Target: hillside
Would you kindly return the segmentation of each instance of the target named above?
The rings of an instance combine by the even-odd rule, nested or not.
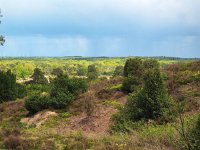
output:
[[[47,109],[32,115],[29,114],[24,105],[24,99],[18,99],[15,101],[9,102],[5,102],[0,105],[0,148],[19,149],[41,149],[46,150],[61,149],[96,149],[118,150],[129,149],[180,149],[184,145],[179,141],[180,135],[175,127],[180,125],[178,117],[175,122],[164,124],[158,124],[152,120],[147,121],[149,122],[135,124],[135,127],[128,133],[122,133],[112,132],[113,121],[112,120],[113,115],[123,108],[126,103],[128,94],[120,89],[123,82],[123,77],[113,77],[115,78],[108,79],[104,78],[96,80],[90,83],[89,88],[87,92],[79,95],[68,110],[62,109],[61,110]],[[178,101],[180,97],[185,97],[186,108],[184,113],[185,119],[194,120],[198,114],[200,103],[200,79],[199,77],[200,73],[199,62],[193,62],[195,63],[173,64],[162,69],[165,84],[168,90],[168,91],[175,101]],[[91,113],[88,116],[87,114],[89,110]]]

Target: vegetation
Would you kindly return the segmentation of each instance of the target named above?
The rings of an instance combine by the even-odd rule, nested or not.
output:
[[[157,69],[153,69],[155,70],[148,71],[145,76],[144,79],[144,86],[142,90],[139,93],[131,95],[128,100],[125,108],[131,120],[136,121],[144,119],[145,120],[150,120],[148,119],[156,120],[167,122],[173,119],[173,116],[175,116],[175,113],[173,101],[168,95],[164,86],[163,80],[161,76],[160,71]]]
[[[0,97],[1,101],[0,102],[7,101],[15,100],[16,96],[16,78],[14,74],[12,74],[10,70],[6,72],[0,71]]]
[[[199,102],[200,98],[199,91],[200,80],[199,75],[200,68],[199,61],[183,60],[158,60],[147,58],[87,58],[75,57],[73,58],[4,58],[0,60],[0,66],[2,71],[0,73],[0,94],[1,98],[0,109],[0,149],[83,149],[112,149],[116,150],[129,149],[199,149],[199,128],[200,124],[199,109]],[[90,83],[86,76],[92,81]]]
[[[47,84],[48,82],[46,78],[45,79],[44,74],[39,68],[35,68],[34,71],[33,75],[32,76],[32,80],[33,78],[32,82],[36,84]]]
[[[26,98],[25,105],[26,109],[31,113],[35,113],[48,108],[58,109],[62,109],[69,108],[70,105],[73,101],[78,95],[87,91],[88,86],[85,81],[86,80],[73,78],[71,80],[68,76],[60,75],[53,81],[53,84],[51,88],[50,93],[35,93],[27,99]]]
[[[94,65],[90,65],[89,64],[88,69],[87,75],[89,80],[94,80],[98,78],[98,71],[96,66]]]

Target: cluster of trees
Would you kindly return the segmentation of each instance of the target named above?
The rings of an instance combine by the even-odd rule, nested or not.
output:
[[[70,78],[66,75],[60,74],[53,80],[51,84],[51,88],[49,93],[40,91],[40,92],[35,93],[32,95],[27,99],[26,98],[25,105],[26,109],[29,110],[30,113],[35,113],[44,109],[52,108],[55,109],[63,109],[68,108],[78,95],[87,91],[88,87],[86,80],[82,79],[74,78]],[[42,82],[45,77],[40,75],[38,80]],[[41,84],[43,84],[43,82],[39,83]],[[38,85],[38,82],[36,82],[37,83]]]
[[[65,74],[67,74],[70,76],[87,76],[88,68],[88,66],[93,65],[95,65],[98,70],[98,74],[101,75],[105,75],[112,76],[116,66],[120,66],[124,65],[124,59],[118,59],[98,60],[73,60],[69,59],[65,60],[60,58],[42,58],[44,59],[38,58],[9,58],[3,59],[2,57],[2,61],[0,63],[0,68],[5,71],[6,70],[10,69],[11,71],[17,75],[17,79],[26,79],[32,75],[34,71],[35,68],[39,68],[43,71],[46,76],[49,76],[57,74],[58,68]]]
[[[113,130],[126,131],[127,123],[131,123],[139,121],[144,121],[153,120],[159,123],[163,123],[168,122],[174,120],[176,116],[174,100],[173,102],[172,98],[168,94],[163,82],[163,79],[159,68],[159,64],[156,60],[150,59],[146,60],[142,60],[138,58],[133,58],[127,60],[124,67],[124,79],[122,89],[130,94],[128,98],[127,102],[124,108],[118,114],[114,115],[113,119],[115,123]]]

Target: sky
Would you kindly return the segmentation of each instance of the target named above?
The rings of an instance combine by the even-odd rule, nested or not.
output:
[[[162,56],[185,57],[196,57],[200,58],[200,0],[0,0],[0,6],[3,18],[1,18],[0,33],[5,36],[6,42],[4,46],[0,46],[0,56],[88,56]]]

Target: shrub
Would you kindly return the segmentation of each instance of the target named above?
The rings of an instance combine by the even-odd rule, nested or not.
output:
[[[50,95],[43,93],[45,94],[41,94],[40,95],[41,91],[31,94],[29,98],[25,101],[25,105],[27,109],[31,113],[35,113],[44,109],[52,108],[55,109],[61,109],[68,108],[75,98],[80,94],[86,91],[87,91],[88,86],[85,80],[81,79],[78,79],[74,78],[70,79],[69,77],[63,75],[59,75],[54,81],[52,87],[50,91]]]
[[[135,75],[133,76],[135,76],[139,77],[143,75],[143,63],[141,59],[137,58],[129,58],[131,59],[127,59],[127,60],[124,67],[124,76],[126,77]]]
[[[46,78],[44,77],[44,73],[40,70],[42,69],[36,68],[35,67],[34,72],[32,76],[33,80],[32,82],[36,84],[47,84],[48,82]]]
[[[45,92],[49,93],[51,89],[51,85],[49,84],[28,84],[27,86],[26,84],[27,94],[29,96],[31,96],[36,94]]]
[[[132,92],[134,92],[136,89],[137,88],[142,85],[143,75],[144,69],[143,65],[143,61],[141,59],[137,58],[131,58],[127,60],[124,67],[124,78],[125,76],[122,86],[122,90],[129,93]]]
[[[32,114],[36,113],[44,109],[47,109],[49,106],[48,107],[49,103],[49,96],[47,95],[43,95],[38,93],[34,95],[33,95],[27,99],[25,101],[25,106],[28,111]]]
[[[16,81],[16,76],[13,74],[12,74],[10,70],[6,72],[0,71],[0,103],[6,101],[8,101],[15,100],[15,99],[17,96]]]
[[[124,72],[124,67],[122,66],[117,66],[115,69],[114,73],[113,74],[114,77],[119,76],[123,76]]]
[[[144,82],[144,88],[137,94],[132,94],[128,99],[126,106],[127,113],[128,115],[133,121],[137,121],[143,119],[148,120],[146,119],[151,119],[158,120],[162,122],[165,121],[167,122],[172,120],[173,119],[174,109],[175,108],[172,99],[168,95],[164,86],[162,78],[159,70],[157,69],[153,69],[155,70],[147,71],[149,72],[145,75]]]
[[[68,92],[57,91],[56,95],[55,95],[48,100],[48,107],[56,109],[61,109],[68,108],[73,101],[74,99],[74,95],[72,93]]]
[[[98,71],[96,66],[94,65],[89,65],[88,68],[87,76],[89,80],[94,80],[98,78]]]
[[[143,62],[144,68],[144,69],[148,71],[148,70],[157,68],[158,70],[160,66],[158,61],[154,59],[147,59]]]
[[[134,92],[136,92],[141,89],[141,84],[142,84],[141,80],[138,80],[138,78],[134,76],[128,76],[130,77],[125,77],[122,84],[122,90],[129,93]]]
[[[17,83],[16,85],[17,91],[17,98],[23,98],[27,95],[27,91],[25,86],[22,84]]]
[[[53,86],[51,90],[51,97],[55,97],[57,94],[57,93],[62,91],[63,92],[67,94],[70,93],[74,95],[75,96],[82,93],[86,92],[88,88],[88,86],[85,80],[83,79],[73,78],[69,79],[71,78],[64,76],[60,76],[56,78],[53,84]]]
[[[122,89],[126,92],[130,93],[132,92],[136,92],[142,87],[143,83],[144,74],[150,70],[155,69],[159,69],[159,64],[157,60],[153,59],[149,59],[142,61],[141,59],[137,58],[131,58],[127,60],[124,67],[124,78],[125,76],[123,83]]]

